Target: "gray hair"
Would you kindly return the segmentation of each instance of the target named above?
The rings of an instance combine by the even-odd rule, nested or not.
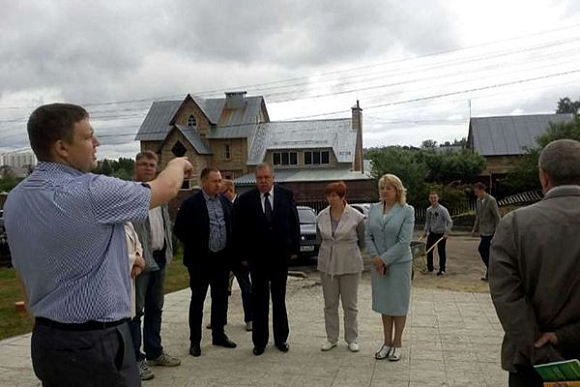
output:
[[[255,173],[256,175],[258,171],[264,169],[269,169],[270,173],[271,171],[273,175],[274,174],[274,170],[272,166],[268,163],[264,162],[259,164],[258,164],[255,169]]]
[[[575,140],[567,139],[551,141],[542,151],[539,158],[539,168],[545,172],[551,180],[552,186],[569,185],[580,185],[580,142]]]

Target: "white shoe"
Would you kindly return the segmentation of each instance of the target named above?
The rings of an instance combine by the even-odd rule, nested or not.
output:
[[[356,342],[352,342],[348,344],[348,349],[352,352],[359,352],[360,349],[358,343]]]
[[[337,346],[337,343],[335,342],[333,343],[329,341],[327,341],[322,345],[321,349],[322,351],[326,351],[325,352],[330,350]]]
[[[149,380],[154,378],[154,374],[151,370],[147,361],[147,360],[144,359],[138,362],[139,375],[141,380]]]
[[[401,347],[393,347],[391,352],[387,359],[390,361],[398,361],[400,360],[402,355],[402,351]]]
[[[391,351],[391,347],[385,344],[383,344],[381,348],[375,354],[375,359],[380,360],[385,359],[390,355]]]

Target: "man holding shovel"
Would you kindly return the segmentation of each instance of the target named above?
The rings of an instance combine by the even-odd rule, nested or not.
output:
[[[446,242],[448,234],[453,226],[453,222],[447,209],[443,206],[439,204],[439,197],[437,192],[434,191],[429,194],[429,200],[432,205],[426,209],[426,218],[424,232],[427,237],[426,248],[427,252],[427,264],[428,272],[431,273],[434,271],[433,256],[434,245],[437,244],[439,259],[439,270],[436,275],[440,276],[445,275],[446,265]]]

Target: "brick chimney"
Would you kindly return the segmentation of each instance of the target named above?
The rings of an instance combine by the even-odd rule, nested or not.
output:
[[[363,152],[362,139],[362,110],[360,107],[358,99],[356,105],[352,107],[352,130],[356,131],[356,137],[355,154],[352,167],[353,171],[357,171],[364,172]]]
[[[248,93],[245,91],[238,91],[236,92],[225,92],[226,100],[224,108],[227,109],[240,109],[245,107],[245,103],[244,96]]]

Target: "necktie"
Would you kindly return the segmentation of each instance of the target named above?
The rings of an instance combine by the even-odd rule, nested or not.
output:
[[[271,193],[268,192],[264,193],[264,200],[265,198],[264,205],[264,211],[266,218],[268,222],[271,222],[272,218],[272,213],[273,213],[271,204],[269,198],[270,194]]]

